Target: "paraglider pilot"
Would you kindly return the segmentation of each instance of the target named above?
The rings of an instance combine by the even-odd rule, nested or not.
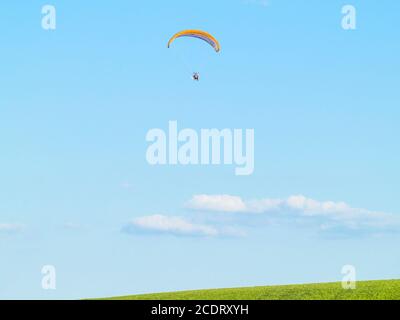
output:
[[[192,79],[195,81],[199,81],[199,78],[200,76],[198,72],[194,72],[192,76]]]

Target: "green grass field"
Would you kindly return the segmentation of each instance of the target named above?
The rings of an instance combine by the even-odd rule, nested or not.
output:
[[[357,282],[357,288],[354,290],[344,290],[340,283],[328,283],[297,285],[275,286],[256,287],[223,289],[217,289],[163,293],[136,295],[108,298],[106,299],[121,300],[400,300],[400,280],[387,280],[383,281],[371,281]]]

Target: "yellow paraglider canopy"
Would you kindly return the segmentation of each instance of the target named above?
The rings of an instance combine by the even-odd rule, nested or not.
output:
[[[205,41],[213,47],[216,52],[219,52],[221,48],[219,43],[216,38],[215,38],[210,34],[207,32],[199,30],[185,30],[175,34],[169,41],[168,44],[168,49],[170,46],[175,40],[176,39],[180,37],[191,37],[198,38],[204,41]]]

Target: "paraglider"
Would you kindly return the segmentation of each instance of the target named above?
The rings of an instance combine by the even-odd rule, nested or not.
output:
[[[209,33],[204,31],[198,30],[185,30],[175,34],[169,41],[168,43],[168,47],[169,49],[171,45],[177,38],[184,37],[192,37],[200,39],[207,42],[209,44],[213,47],[216,52],[219,52],[221,48],[219,43],[218,40]]]
[[[221,50],[221,47],[217,39],[209,33],[201,30],[195,30],[191,29],[189,30],[184,30],[177,33],[173,36],[170,39],[167,46],[169,49],[172,44],[177,38],[186,37],[190,37],[199,39],[204,41],[210,45],[217,53]],[[193,72],[192,79],[195,81],[199,81],[200,77],[199,73],[197,72]]]

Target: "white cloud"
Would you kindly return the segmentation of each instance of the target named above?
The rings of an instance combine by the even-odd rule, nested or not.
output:
[[[186,203],[185,207],[195,210],[202,211],[236,213],[240,212],[249,213],[260,213],[264,212],[269,211],[279,210],[284,202],[283,200],[279,199],[264,199],[258,200],[244,201],[241,197],[237,196],[229,195],[207,195],[203,194],[201,195],[195,195]]]
[[[0,233],[14,233],[21,232],[23,229],[24,228],[23,225],[17,224],[4,223],[0,223]]]
[[[188,203],[190,208],[195,210],[215,212],[238,213],[275,213],[274,217],[279,218],[279,213],[291,214],[304,219],[314,220],[322,223],[323,229],[327,229],[330,227],[344,226],[352,229],[369,228],[400,228],[400,216],[388,213],[352,207],[344,202],[324,201],[320,201],[306,197],[302,195],[294,195],[284,199],[280,199],[268,198],[246,201],[237,196],[223,195],[195,195]]]
[[[244,211],[255,213],[259,213],[279,210],[284,203],[284,200],[278,199],[266,198],[264,199],[247,201],[245,205],[246,206],[246,210]]]
[[[223,212],[239,212],[246,211],[246,205],[240,197],[228,195],[206,195],[197,195],[193,196],[191,200],[186,203],[186,207],[191,209],[198,210],[212,211]]]
[[[241,231],[231,227],[218,228],[210,225],[200,224],[190,221],[181,217],[156,214],[157,215],[152,215],[135,218],[130,223],[123,227],[123,231],[129,233],[148,233],[169,234],[179,236],[200,236],[205,237],[228,236],[226,237],[235,236],[240,236],[245,235]]]
[[[218,231],[214,227],[206,225],[198,224],[193,223],[181,217],[167,216],[158,214],[136,218],[129,224],[123,230],[133,234],[136,231],[144,231],[156,233],[161,233],[177,235],[184,236],[218,236]]]

